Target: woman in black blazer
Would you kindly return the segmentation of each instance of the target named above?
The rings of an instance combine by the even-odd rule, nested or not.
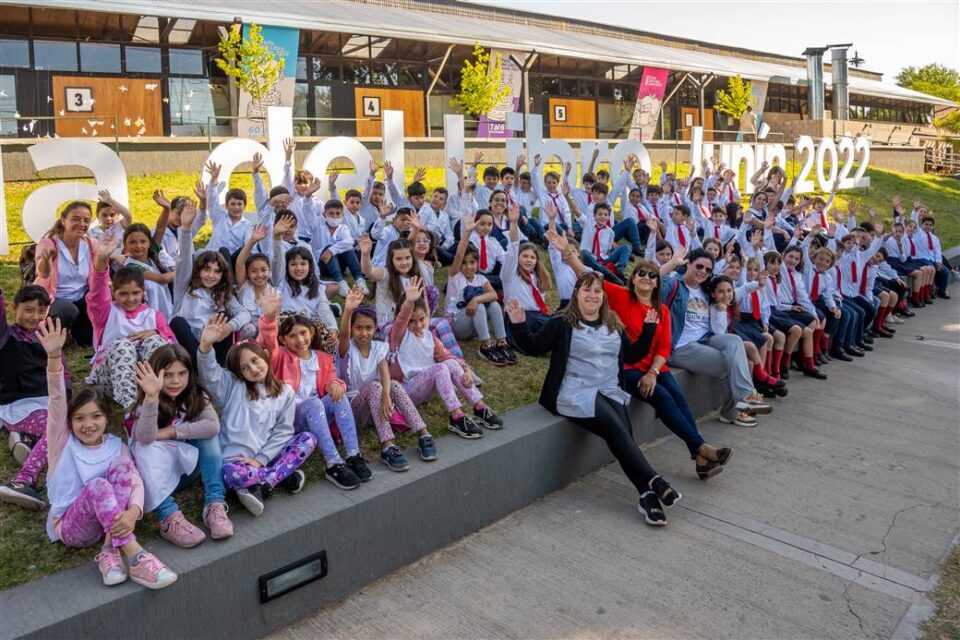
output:
[[[662,507],[671,507],[682,497],[648,463],[634,439],[627,407],[631,396],[621,389],[624,356],[636,360],[648,351],[657,325],[650,323],[635,343],[630,343],[623,332],[620,320],[610,309],[604,294],[602,276],[594,272],[586,272],[578,278],[568,306],[533,334],[525,323],[525,310],[514,300],[509,301],[507,311],[515,339],[524,352],[534,355],[552,351],[549,367],[540,396],[540,404],[553,413],[564,417],[604,439],[640,495],[638,508],[650,525],[660,526],[667,523]]]

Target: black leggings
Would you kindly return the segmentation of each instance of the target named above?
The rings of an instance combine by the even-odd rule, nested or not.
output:
[[[183,317],[174,317],[169,324],[170,328],[176,338],[178,343],[190,354],[195,366],[197,366],[197,354],[199,346],[199,342],[195,336],[188,322]],[[233,343],[233,336],[231,335],[214,344],[214,349],[217,362],[222,366],[225,366],[226,358],[228,352]]]
[[[60,299],[55,299],[48,312],[48,317],[59,319],[62,326],[70,332],[78,346],[87,347],[93,345],[93,328],[87,312],[86,299],[81,297],[78,301],[72,302]]]
[[[640,494],[649,490],[649,483],[657,474],[641,452],[633,437],[631,423],[626,406],[610,399],[598,393],[595,400],[594,418],[568,418],[572,422],[605,440],[609,448],[621,466],[624,472]]]

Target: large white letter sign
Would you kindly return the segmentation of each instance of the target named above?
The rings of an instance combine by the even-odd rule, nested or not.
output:
[[[405,197],[404,185],[406,181],[405,176],[404,147],[404,135],[403,112],[395,110],[384,110],[382,124],[382,146],[384,161],[390,161],[394,169],[393,180],[399,192]],[[358,172],[363,170],[358,167]]]
[[[623,172],[623,162],[630,155],[635,155],[638,159],[639,167],[649,175],[652,169],[650,157],[642,142],[638,140],[630,139],[625,139],[618,143],[610,154],[610,158],[609,162],[611,183],[616,183]],[[613,201],[614,198],[621,194],[612,194],[608,197],[608,201]]]
[[[267,116],[268,130],[268,147],[252,139],[237,138],[226,141],[216,146],[206,160],[221,165],[220,180],[224,185],[229,185],[229,179],[234,169],[244,163],[250,162],[256,153],[262,154],[266,172],[269,176],[271,186],[283,185],[283,172],[284,158],[283,139],[293,138],[292,117],[292,109],[288,107],[269,107]],[[201,166],[201,178],[206,184],[209,180],[209,175],[205,168]],[[221,189],[219,195],[220,204],[224,204],[227,189]]]
[[[113,199],[127,207],[128,203],[127,175],[120,158],[112,149],[104,144],[87,139],[75,138],[61,138],[30,146],[29,151],[37,171],[55,167],[72,165],[84,167],[93,173],[95,183],[67,182],[45,186],[31,193],[23,204],[22,220],[24,229],[33,240],[38,240],[54,225],[59,207],[66,202],[74,200],[97,200],[99,189],[108,189]]]
[[[326,194],[328,183],[323,178],[330,164],[337,158],[345,158],[351,162],[355,169],[355,173],[341,175],[337,181],[337,187],[341,194],[350,189],[357,189],[363,191],[369,172],[369,165],[372,160],[372,156],[365,146],[357,139],[339,136],[326,139],[312,148],[304,161],[303,168],[321,179],[323,183],[322,189]]]
[[[455,114],[445,114],[444,119],[444,166],[446,187],[450,195],[459,193],[459,176],[449,168],[449,159],[454,158],[465,165],[464,116]]]
[[[554,155],[558,158],[563,168],[569,163],[573,166],[577,160],[572,147],[566,141],[559,139],[551,139],[545,142],[543,136],[542,115],[530,114],[527,118],[526,124],[527,142],[527,153],[528,161],[532,168],[535,155],[541,155],[542,164],[539,170],[543,171],[543,165],[550,161]],[[567,179],[571,187],[576,187],[577,176],[571,172]]]

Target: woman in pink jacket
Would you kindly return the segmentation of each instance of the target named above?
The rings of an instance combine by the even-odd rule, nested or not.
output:
[[[35,283],[45,288],[53,301],[49,311],[49,317],[59,319],[64,327],[70,331],[79,346],[88,346],[92,345],[93,331],[86,309],[85,296],[91,288],[94,275],[93,262],[97,253],[97,240],[87,235],[92,219],[92,211],[87,203],[75,200],[66,206],[55,225],[36,246],[36,274]]]

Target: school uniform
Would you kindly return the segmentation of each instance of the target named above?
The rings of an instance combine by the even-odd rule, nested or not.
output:
[[[242,216],[234,222],[225,210],[219,203],[216,185],[207,185],[207,199],[208,211],[212,225],[212,231],[206,249],[217,251],[224,249],[231,256],[241,250],[249,240],[253,230],[254,224]],[[229,259],[227,264],[232,264]]]
[[[551,313],[546,304],[544,294],[540,287],[535,274],[528,274],[528,278],[520,275],[518,263],[519,253],[519,242],[511,242],[504,257],[502,270],[500,275],[503,285],[503,299],[505,304],[509,304],[511,299],[516,299],[521,307],[526,311],[526,324],[533,333],[547,321]],[[512,340],[508,326],[507,331],[507,338],[513,348],[519,347]]]
[[[503,267],[506,254],[503,246],[489,235],[481,237],[477,232],[472,231],[470,241],[479,251],[478,272],[485,276],[495,289],[502,291],[503,287],[500,275]]]
[[[578,220],[582,228],[581,255],[585,265],[609,276],[609,270],[605,264],[614,264],[617,275],[622,276],[630,259],[630,247],[623,245],[615,246],[615,233],[609,222],[600,228],[595,220],[582,215]]]
[[[769,324],[771,309],[769,302],[760,287],[759,282],[752,281],[736,289],[735,295],[740,313],[739,320],[732,322],[732,331],[746,342],[751,342],[760,349],[766,344],[765,327]]]

